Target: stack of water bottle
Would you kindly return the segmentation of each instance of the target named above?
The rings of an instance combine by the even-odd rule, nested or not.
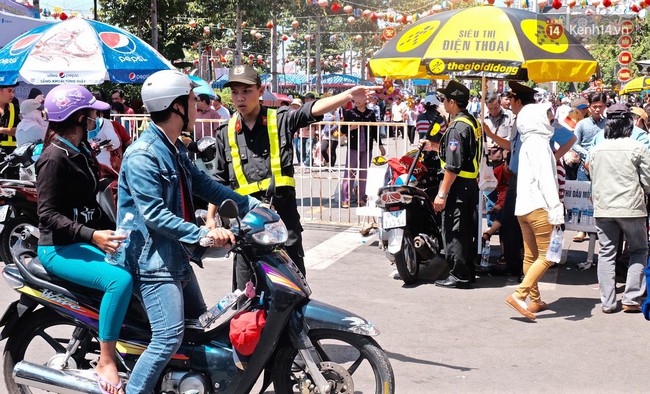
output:
[[[586,205],[582,208],[574,207],[568,211],[567,218],[567,222],[571,224],[585,226],[591,226],[595,225],[595,220],[593,216],[593,209],[590,205]]]

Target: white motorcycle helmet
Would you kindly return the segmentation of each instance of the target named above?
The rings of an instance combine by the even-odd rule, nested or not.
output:
[[[441,104],[435,94],[429,94],[424,98],[423,103],[423,105],[426,106],[437,106]]]
[[[200,85],[193,82],[187,75],[175,70],[163,70],[150,75],[145,81],[142,88],[141,93],[143,104],[149,113],[163,111],[168,108],[175,99],[181,96],[189,95],[192,90]]]

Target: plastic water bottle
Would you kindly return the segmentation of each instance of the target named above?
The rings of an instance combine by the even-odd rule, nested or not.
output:
[[[490,245],[489,241],[485,241],[482,246],[481,259],[480,266],[483,270],[489,268],[490,250]]]
[[[217,304],[207,311],[201,315],[198,319],[200,324],[205,328],[209,326],[222,314],[233,306],[237,301],[242,293],[243,292],[238,289],[233,292],[226,294]]]
[[[107,253],[105,257],[105,261],[110,264],[115,265],[124,265],[126,255],[125,250],[129,243],[129,239],[131,232],[134,228],[134,215],[131,213],[126,213],[121,223],[114,233],[115,235],[124,236],[126,237],[120,244],[114,253]]]
[[[559,228],[555,228],[552,234],[551,239],[546,255],[546,259],[551,262],[558,263],[561,261],[562,255],[562,249],[563,231]]]

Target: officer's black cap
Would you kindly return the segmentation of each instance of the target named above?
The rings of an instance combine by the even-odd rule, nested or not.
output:
[[[631,111],[629,107],[624,104],[613,104],[607,109],[606,113],[607,119],[624,119],[627,117],[631,117]]]
[[[464,85],[452,79],[445,88],[437,90],[441,93],[448,99],[456,101],[457,103],[461,103],[467,104],[470,96],[470,92],[468,88]]]
[[[232,67],[229,72],[229,81],[223,86],[228,87],[232,85],[232,84],[239,83],[247,85],[254,85],[259,86],[261,85],[261,81],[260,77],[257,72],[253,67],[246,65],[241,65]]]
[[[519,83],[513,81],[508,83],[511,90],[509,94],[509,97],[517,98],[521,100],[524,99],[534,99],[535,94],[537,93],[535,89]]]

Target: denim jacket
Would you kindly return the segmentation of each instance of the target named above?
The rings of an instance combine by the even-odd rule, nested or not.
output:
[[[130,211],[134,216],[134,226],[126,252],[126,267],[134,276],[135,280],[148,281],[165,281],[188,280],[190,272],[189,256],[180,243],[195,244],[210,231],[205,227],[198,227],[195,223],[184,221],[183,216],[181,190],[181,170],[187,182],[187,190],[216,205],[227,199],[233,199],[238,205],[241,216],[260,203],[255,198],[239,195],[229,188],[218,183],[196,167],[189,159],[187,148],[177,140],[175,148],[163,131],[152,123],[126,151],[120,173],[118,189],[118,223],[121,223],[126,213]]]

